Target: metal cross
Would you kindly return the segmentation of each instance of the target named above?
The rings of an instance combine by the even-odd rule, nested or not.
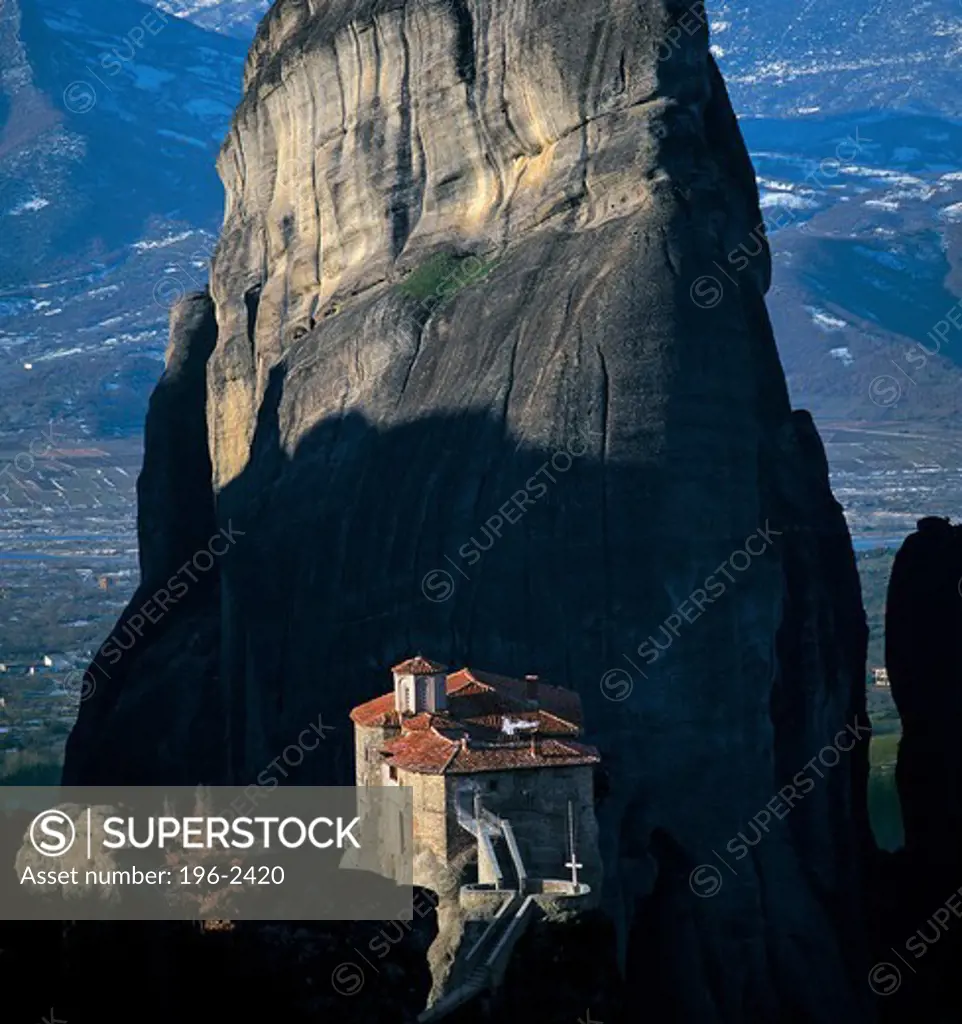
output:
[[[578,884],[578,878],[577,871],[585,865],[577,861],[576,855],[572,804],[570,800],[568,803],[568,821],[569,841],[570,859],[564,866],[569,867],[572,872],[572,883],[576,888]]]

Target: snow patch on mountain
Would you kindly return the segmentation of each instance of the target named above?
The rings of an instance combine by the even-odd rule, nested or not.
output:
[[[815,201],[793,193],[780,191],[765,191],[760,194],[759,201],[760,208],[765,209],[778,206],[790,209],[802,210],[815,209],[820,205]]]
[[[825,311],[816,307],[805,306],[805,310],[810,314],[813,323],[820,329],[829,333],[833,333],[841,330],[849,326],[845,321],[831,315]]]
[[[50,200],[40,197],[34,197],[20,203],[13,207],[7,212],[9,216],[20,216],[25,213],[38,211],[50,205]]]
[[[175,17],[191,21],[205,28],[245,39],[251,39],[259,22],[271,5],[271,0],[154,0],[154,6]]]
[[[166,248],[177,243],[193,236],[196,232],[192,230],[187,230],[174,234],[172,234],[160,239],[144,240],[134,243],[132,248],[137,251],[143,251],[161,248]]]

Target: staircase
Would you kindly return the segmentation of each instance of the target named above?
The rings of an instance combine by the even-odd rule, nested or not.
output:
[[[515,898],[519,904],[511,915],[506,915],[506,925],[500,932],[492,950],[488,955],[485,964],[489,974],[489,983],[496,988],[501,981],[516,944],[523,934],[534,915],[536,907],[534,894],[523,898],[519,897]]]
[[[463,983],[455,989],[444,996],[433,1005],[421,1013],[418,1017],[419,1024],[428,1024],[441,1019],[480,994],[489,987],[489,974],[487,968],[480,964],[470,972]]]
[[[460,983],[419,1015],[419,1024],[427,1024],[441,1019],[483,992],[496,986],[500,983],[516,943],[523,933],[532,917],[535,908],[534,896],[523,897],[513,893],[502,905],[497,914],[488,924],[484,932],[468,953],[460,966],[467,972]],[[477,961],[472,966],[471,961],[476,957]]]
[[[489,859],[499,888],[503,885],[504,877],[493,843],[499,836],[504,838],[517,878],[516,890],[507,896],[478,939],[463,957],[459,954],[451,975],[453,985],[449,991],[418,1017],[419,1024],[428,1024],[441,1019],[483,992],[499,985],[516,943],[524,931],[535,910],[534,896],[523,896],[527,875],[511,823],[481,807],[479,799],[475,798],[471,812],[464,807],[460,799],[454,800],[458,824],[478,840],[479,850]]]
[[[527,875],[510,821],[506,819],[498,819],[500,829],[508,848],[515,870],[517,878],[517,892],[524,892]]]
[[[460,798],[455,801],[456,818],[459,825],[477,839],[479,847],[479,854],[483,854],[494,871],[497,888],[501,888],[504,883],[504,876],[494,846],[495,839],[503,834],[502,820],[481,806],[479,799],[475,798],[473,813],[465,808]]]
[[[489,860],[495,872],[498,887],[502,887],[504,876],[494,848],[494,838],[504,837],[517,879],[517,891],[524,892],[527,874],[510,821],[494,814],[481,806],[479,800],[475,799],[473,814],[466,809],[459,798],[455,802],[456,817],[459,825],[476,838],[485,855]]]

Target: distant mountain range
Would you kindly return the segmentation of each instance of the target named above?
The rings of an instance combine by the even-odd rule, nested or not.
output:
[[[147,395],[160,370],[169,304],[204,281],[224,201],[213,163],[240,93],[243,58],[267,0],[156,0],[155,10],[133,0],[3,0],[0,15],[0,338],[0,430],[16,430],[53,415],[66,416],[87,434],[140,434]],[[709,6],[714,46],[754,159],[776,259],[770,306],[794,401],[822,419],[905,421],[951,425],[962,380],[962,332],[949,325],[937,352],[928,334],[946,321],[962,293],[962,132],[957,85],[962,41],[962,8],[953,0],[841,0],[725,0]],[[730,266],[719,269],[719,285],[732,287],[738,276]]]
[[[706,3],[714,51],[724,71],[737,113],[769,116],[826,115],[853,111],[901,109],[955,116],[962,110],[957,73],[962,49],[962,10],[956,0],[832,0],[710,0]],[[270,0],[152,0],[156,6],[203,27],[250,39]],[[699,14],[694,2],[683,23],[696,26]]]
[[[742,124],[758,173],[763,211],[770,229],[775,272],[769,300],[776,335],[795,403],[811,409],[819,419],[921,421],[944,428],[955,427],[962,376],[962,330],[951,321],[959,318],[962,284],[962,125],[933,115],[864,114],[823,119],[745,119]]]
[[[899,110],[958,117],[962,110],[962,98],[958,90],[962,37],[962,7],[954,0],[776,0],[708,0],[713,49],[724,71],[736,113],[784,117]]]
[[[160,372],[168,308],[178,295],[202,285],[223,208],[223,194],[214,162],[239,95],[246,43],[199,27],[130,0],[102,0],[73,4],[47,0],[2,0],[0,14],[0,282],[0,429],[13,429],[58,416],[93,434],[140,433],[147,395]]]
[[[205,28],[229,34],[248,41],[253,35],[258,23],[271,4],[271,0],[156,0],[155,6],[180,18],[186,19]]]
[[[769,305],[794,402],[813,411],[818,420],[915,421],[941,430],[955,426],[962,383],[962,331],[952,324],[962,292],[962,99],[958,87],[962,50],[962,4],[949,0],[722,0],[709,6],[713,45],[756,166],[765,216],[771,230],[775,270]]]

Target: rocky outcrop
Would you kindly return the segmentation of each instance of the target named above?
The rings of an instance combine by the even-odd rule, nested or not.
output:
[[[885,655],[892,691],[903,725],[896,774],[905,838],[904,849],[894,858],[882,880],[888,888],[887,901],[895,891],[899,899],[885,923],[884,955],[894,948],[907,962],[895,1000],[897,1012],[940,1020],[957,1019],[962,1007],[957,981],[962,945],[959,916],[962,869],[962,653],[959,640],[962,623],[962,528],[946,519],[931,517],[918,521],[917,531],[906,539],[895,558],[887,596],[885,622]]]
[[[206,440],[206,364],[217,342],[217,324],[209,294],[197,294],[185,299],[171,310],[170,339],[165,360],[165,371],[150,400],[145,429],[145,458],[138,484],[138,528],[141,575],[145,584],[158,586],[208,542],[216,527],[210,460]]]
[[[886,606],[886,664],[903,728],[897,767],[897,781],[902,809],[906,853],[931,879],[933,872],[943,884],[962,872],[962,749],[959,739],[962,728],[962,650],[959,643],[962,615],[962,526],[952,526],[947,519],[929,518],[919,520],[917,532],[906,539],[894,562]]]
[[[209,294],[189,295],[172,309],[165,370],[151,398],[145,426],[145,457],[137,488],[141,583],[115,629],[98,651],[84,678],[82,713],[68,741],[63,782],[147,784],[161,778],[184,785],[221,777],[225,769],[217,739],[224,708],[218,690],[218,602],[220,559],[214,559],[210,539],[218,534],[206,433],[206,365],[217,341],[217,326]],[[183,691],[156,685],[156,679],[170,675],[193,680]],[[150,729],[152,753],[148,758],[139,739],[145,727]],[[128,736],[130,743],[102,743],[103,736]],[[226,540],[214,546],[223,551]]]
[[[217,526],[233,523],[244,534],[182,629],[208,630],[204,656],[166,666],[148,643],[131,682],[145,700],[127,719],[85,703],[66,767],[74,782],[108,770],[91,751],[109,747],[121,771],[159,779],[174,769],[142,748],[144,729],[174,745],[182,771],[215,772],[190,739],[205,724],[225,754],[216,779],[248,783],[320,712],[336,731],[300,765],[297,782],[351,782],[353,771],[348,709],[383,690],[385,668],[412,651],[517,676],[533,673],[582,693],[589,740],[602,750],[607,784],[598,811],[605,876],[604,902],[628,976],[667,989],[680,1021],[859,1021],[867,1018],[859,918],[859,856],[864,837],[864,619],[849,537],[811,420],[792,413],[763,300],[771,272],[751,166],[708,44],[701,7],[677,2],[403,2],[278,0],[260,28],[247,66],[246,93],[219,159],[228,202],[211,281],[219,336],[207,365],[206,413]],[[217,679],[223,704],[194,703]],[[145,713],[161,704],[173,709],[161,720]],[[174,514],[161,500],[156,522]]]

